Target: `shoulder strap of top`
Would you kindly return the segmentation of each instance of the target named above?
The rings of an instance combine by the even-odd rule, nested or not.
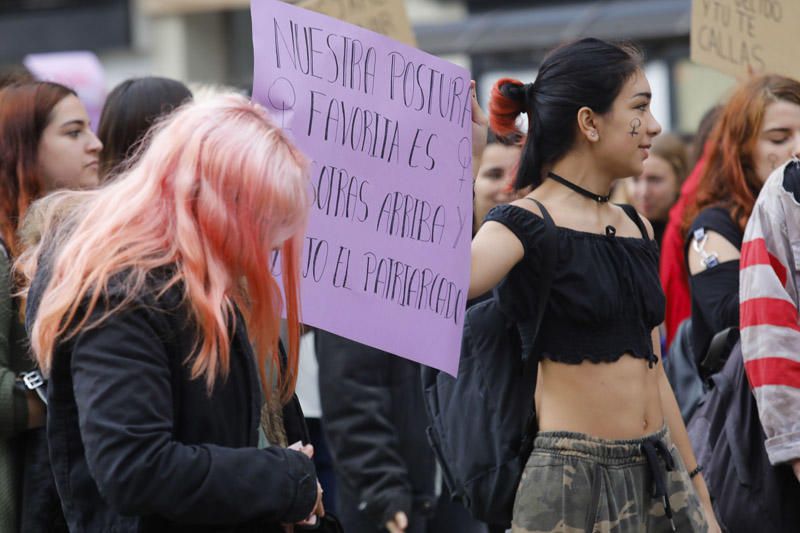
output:
[[[632,219],[641,233],[643,238],[647,240],[650,238],[647,231],[646,227],[640,216],[636,210],[632,205],[628,204],[618,204],[625,212],[628,217]]]
[[[528,377],[534,388],[522,387],[524,401],[530,405],[530,411],[524,427],[523,437],[520,446],[520,457],[528,457],[533,449],[535,437],[538,432],[538,421],[535,402],[530,401],[530,395],[531,389],[535,395],[536,384],[538,379],[538,371],[539,353],[535,352],[536,339],[543,319],[557,267],[558,241],[556,226],[549,213],[542,203],[535,199],[525,196],[538,206],[545,224],[545,231],[542,239],[541,252],[541,263],[542,269],[536,289],[536,299],[532,302],[533,312],[530,319],[517,325],[521,341],[524,375]]]
[[[554,222],[551,217],[549,213],[542,203],[535,199],[526,195],[524,198],[533,202],[538,206],[541,211],[542,217],[545,221],[548,226],[555,226]]]
[[[556,227],[549,213],[542,203],[530,197],[525,197],[538,205],[545,223],[545,228],[540,249],[541,274],[536,287],[536,297],[532,304],[533,312],[529,321],[518,325],[522,339],[523,360],[528,361],[535,361],[535,357],[531,357],[533,350],[533,345],[539,330],[555,275],[557,264],[558,245]]]

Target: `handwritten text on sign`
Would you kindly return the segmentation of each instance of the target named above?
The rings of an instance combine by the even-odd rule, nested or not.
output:
[[[800,24],[800,3],[796,0],[693,0],[691,40],[691,55],[693,60],[735,76],[747,75],[751,71],[755,73],[772,72],[800,79],[800,67],[791,51],[800,46],[800,38],[797,29]]]
[[[355,340],[452,373],[456,373],[469,276],[472,199],[469,75],[464,69],[367,30],[273,0],[259,0],[252,3],[255,62],[253,98],[272,110],[274,117],[312,161],[311,176],[314,199],[304,246],[302,300],[304,322]]]

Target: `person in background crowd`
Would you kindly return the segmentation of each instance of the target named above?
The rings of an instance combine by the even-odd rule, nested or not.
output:
[[[151,141],[137,162],[100,190],[59,195],[65,201],[82,196],[68,214],[69,231],[46,231],[39,246],[20,265],[29,283],[25,321],[38,363],[48,376],[48,437],[57,487],[70,531],[194,531],[285,532],[284,524],[314,524],[324,512],[309,447],[284,445],[308,437],[293,390],[297,368],[299,249],[309,204],[307,161],[268,118],[264,109],[240,96],[227,96],[184,107],[151,131]],[[273,436],[258,435],[264,395],[285,405]],[[263,262],[274,248],[282,250],[283,294]],[[280,314],[285,302],[290,346],[285,356],[279,342]],[[50,202],[51,211],[61,213],[58,198]]]
[[[761,187],[771,172],[795,154],[800,153],[800,82],[773,74],[755,77],[738,88],[725,106],[709,140],[705,170],[700,180],[694,200],[686,209],[683,226],[687,267],[690,274],[691,300],[692,304],[690,344],[693,355],[698,363],[704,359],[713,335],[727,328],[739,326],[739,262],[743,233]]]
[[[120,164],[127,160],[127,164],[132,165],[135,161],[134,153],[150,127],[161,117],[166,115],[184,103],[192,99],[192,93],[182,82],[160,77],[132,78],[122,82],[109,93],[103,108],[98,128],[98,135],[104,146],[100,161],[100,173],[103,180],[107,179]]]
[[[669,211],[678,198],[681,186],[688,172],[687,150],[683,142],[677,135],[665,134],[654,139],[649,157],[643,162],[643,174],[633,177],[633,192],[632,197],[634,207],[648,219],[653,227],[656,241],[660,244],[668,221]]]
[[[705,167],[705,160],[703,153],[709,136],[722,108],[718,106],[709,110],[701,120],[692,150],[695,158],[692,171],[681,187],[680,198],[670,210],[667,225],[662,238],[661,246],[659,274],[666,299],[665,323],[666,337],[666,350],[670,347],[680,324],[691,315],[691,303],[689,291],[688,276],[684,257],[684,239],[681,229],[684,211],[689,202],[693,201],[695,192]]]
[[[419,533],[484,533],[486,527],[472,519],[464,507],[451,501],[446,494],[441,494],[437,465],[425,433],[427,419],[423,398],[419,364],[319,329],[315,333],[319,372],[323,427],[330,446],[337,475],[338,513],[346,533],[376,533],[380,531]]]
[[[758,406],[759,416],[766,438],[766,451],[771,464],[777,465],[789,464],[800,483],[800,364],[797,358],[800,347],[800,247],[800,161],[800,143],[796,142],[793,151],[794,160],[772,173],[764,185],[751,214],[745,231],[742,248],[740,283],[741,346],[745,369]],[[795,500],[787,505],[797,505]]]
[[[484,218],[490,209],[498,205],[507,203],[520,197],[521,194],[513,189],[513,181],[521,152],[521,135],[514,135],[507,139],[496,135],[490,131],[487,145],[480,160],[480,165],[474,183],[474,202],[473,235],[477,232]]]
[[[42,426],[45,422],[45,405],[35,390],[28,387],[22,378],[36,368],[28,350],[28,341],[21,320],[20,301],[14,296],[19,287],[11,265],[23,250],[18,236],[19,226],[32,202],[49,192],[65,188],[95,187],[98,180],[98,159],[102,145],[89,127],[89,119],[85,108],[72,90],[54,83],[33,82],[12,85],[0,90],[0,531],[49,532],[60,531],[63,520],[47,457],[47,444]]]
[[[493,209],[473,241],[469,298],[477,297],[501,283],[508,284],[506,309],[528,309],[537,295],[530,292],[531,281],[540,274],[542,238],[548,211],[554,214],[558,240],[557,265],[535,347],[540,358],[536,399],[539,431],[519,485],[513,512],[512,532],[576,530],[659,531],[719,531],[703,477],[699,473],[680,413],[661,364],[657,326],[663,321],[663,298],[657,274],[658,256],[651,226],[631,207],[609,204],[608,192],[615,179],[640,174],[653,140],[662,129],[650,112],[651,92],[639,50],[594,39],[584,39],[558,48],[546,56],[532,84],[502,78],[494,87],[490,104],[491,127],[500,135],[516,130],[516,120],[522,111],[528,114],[530,127],[517,176],[516,188],[533,186],[533,192],[522,199]],[[473,101],[473,121],[479,125],[485,120]]]

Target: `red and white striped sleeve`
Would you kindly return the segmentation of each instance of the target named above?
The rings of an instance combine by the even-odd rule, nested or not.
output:
[[[798,258],[794,257],[788,231],[784,202],[786,193],[776,172],[764,187],[748,223],[741,252],[740,293],[740,326],[745,369],[757,402],[760,419],[767,437],[766,448],[771,464],[777,464],[800,458],[800,320],[798,316],[797,292],[795,273]],[[800,218],[800,205],[790,214],[790,218]]]

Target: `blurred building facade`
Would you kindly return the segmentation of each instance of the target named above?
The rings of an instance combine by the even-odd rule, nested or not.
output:
[[[510,75],[531,81],[546,51],[561,42],[585,36],[638,42],[646,51],[648,76],[654,91],[654,112],[666,129],[691,133],[705,110],[719,101],[734,82],[731,78],[691,63],[688,58],[691,0],[405,0],[421,48],[470,68],[479,85],[480,98],[485,99],[492,82],[500,76]],[[128,77],[151,74],[169,76],[188,82],[227,84],[249,89],[252,79],[252,42],[248,0],[3,0],[0,4],[0,62],[19,62],[26,53],[87,49],[96,52],[105,66],[109,87]]]

